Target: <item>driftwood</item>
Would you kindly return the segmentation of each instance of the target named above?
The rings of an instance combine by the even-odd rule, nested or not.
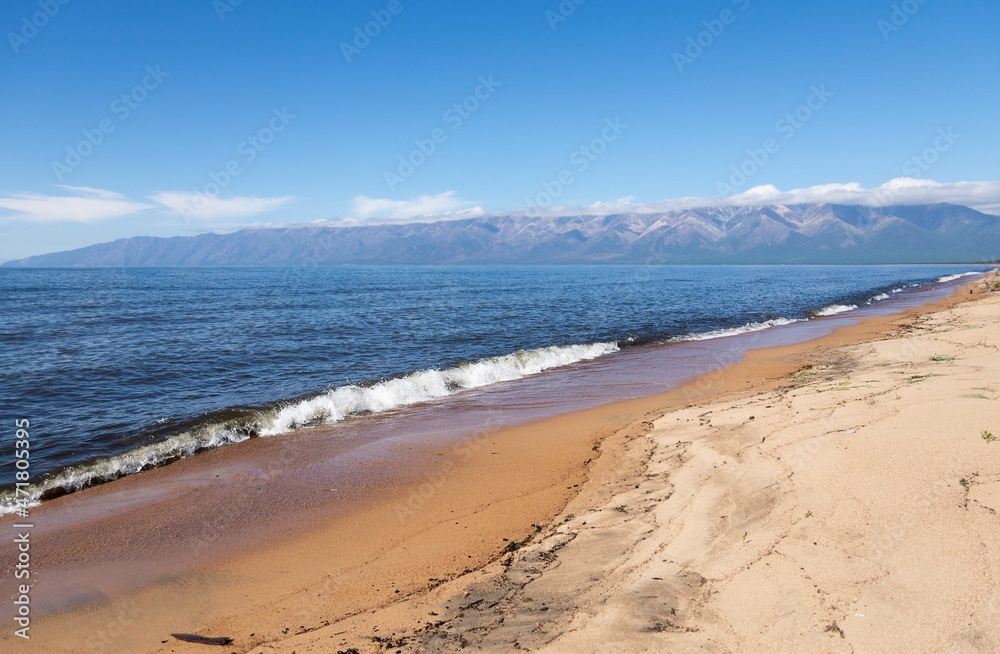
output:
[[[170,635],[176,639],[186,642],[207,645],[218,645],[222,646],[232,644],[233,639],[229,637],[207,637],[193,634],[175,633]]]

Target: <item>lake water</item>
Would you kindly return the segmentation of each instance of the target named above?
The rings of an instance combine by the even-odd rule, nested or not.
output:
[[[848,315],[940,285],[960,283],[954,277],[986,266],[491,266],[106,269],[0,269],[0,380],[0,394],[11,432],[0,441],[0,501],[9,511],[14,477],[14,419],[29,418],[32,426],[31,470],[35,497],[73,490],[241,440],[287,432],[298,427],[351,420],[355,429],[368,416],[428,402],[447,403],[475,390],[532,379],[582,362],[667,347],[674,343],[767,329],[833,314]]]

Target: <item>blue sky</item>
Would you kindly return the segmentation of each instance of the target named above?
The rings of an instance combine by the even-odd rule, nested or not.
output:
[[[538,211],[639,209],[725,196],[786,200],[855,197],[863,203],[893,178],[913,178],[892,187],[899,203],[939,199],[1000,207],[997,111],[1000,101],[1000,4],[992,0],[818,3],[717,0],[696,3],[592,0],[377,0],[366,2],[8,0],[0,8],[0,79],[5,97],[0,124],[0,261],[136,235],[182,235],[259,224],[393,220],[523,209]]]

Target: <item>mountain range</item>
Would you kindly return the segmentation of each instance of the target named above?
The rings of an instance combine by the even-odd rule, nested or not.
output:
[[[990,261],[1000,259],[1000,218],[962,206],[947,204],[873,207],[825,204],[801,204],[748,207],[697,208],[658,213],[540,217],[513,215],[492,215],[458,220],[349,226],[313,226],[247,229],[227,234],[211,233],[185,237],[134,237],[77,249],[7,262],[5,266],[137,266],[282,265],[454,263],[893,263]]]

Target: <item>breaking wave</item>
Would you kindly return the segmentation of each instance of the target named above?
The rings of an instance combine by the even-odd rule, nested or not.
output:
[[[966,273],[955,274],[943,276],[937,279],[937,282],[941,283],[953,281],[957,279],[963,278],[969,276],[980,275],[983,273],[977,272],[964,272]]]
[[[813,316],[818,317],[824,317],[836,315],[857,309],[858,305],[833,304],[824,307],[812,313]]]
[[[334,389],[322,395],[288,405],[279,410],[269,426],[260,435],[273,435],[311,424],[336,422],[353,415],[380,412],[444,397],[459,391],[478,388],[501,382],[515,380],[553,368],[599,357],[619,349],[615,342],[584,345],[556,346],[519,352],[469,363],[442,370],[427,370],[368,386],[349,385]]]
[[[278,435],[303,426],[334,423],[356,416],[387,411],[444,397],[463,391],[530,376],[550,369],[600,357],[618,350],[617,342],[556,346],[527,350],[458,365],[450,368],[425,370],[367,385],[348,385],[332,389],[320,395],[267,408],[230,413],[235,415],[223,420],[211,420],[158,442],[136,448],[123,454],[65,468],[46,479],[27,488],[28,503],[33,506],[41,501],[191,456],[205,450],[243,441],[253,437]],[[16,507],[14,489],[6,489],[0,493],[0,514],[12,513]]]
[[[727,328],[698,333],[689,334],[669,339],[672,342],[695,341],[708,340],[764,330],[769,328],[801,322],[803,319],[774,318],[766,321],[748,323],[739,327]]]

